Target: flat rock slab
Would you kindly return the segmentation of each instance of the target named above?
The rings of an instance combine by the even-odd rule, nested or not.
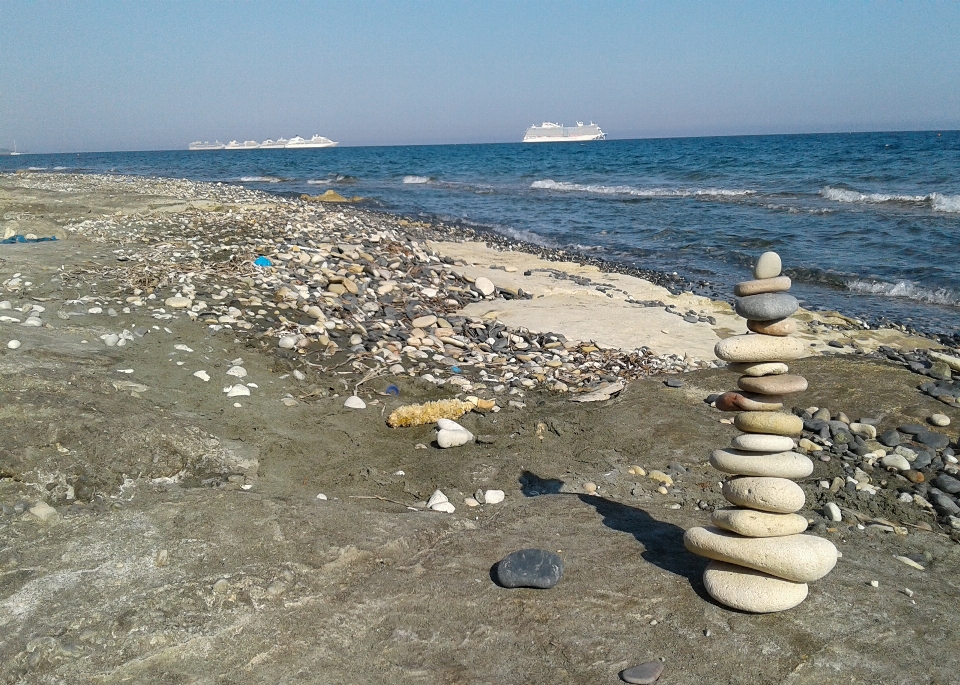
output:
[[[494,574],[498,584],[506,588],[518,588],[525,587],[541,589],[548,589],[554,587],[562,577],[564,569],[563,560],[556,554],[542,549],[524,549],[509,554],[495,565]]]
[[[783,318],[765,321],[748,320],[747,325],[748,330],[759,334],[783,337],[790,335],[798,330],[798,325],[795,319],[791,318]]]
[[[742,282],[735,284],[734,293],[737,297],[741,297],[767,293],[784,292],[789,290],[792,284],[790,278],[786,276],[779,276],[779,277],[751,280]]]
[[[725,473],[750,476],[774,477],[792,479],[798,479],[805,478],[813,472],[813,462],[807,457],[799,453],[786,451],[766,453],[731,449],[729,450],[715,450],[710,457],[710,462],[713,467]]]
[[[803,342],[799,339],[786,337],[777,337],[753,334],[730,336],[715,345],[714,352],[719,359],[730,362],[752,363],[767,362],[785,362],[795,360],[805,356],[807,349]]]
[[[803,428],[803,420],[793,415],[775,412],[744,412],[735,416],[734,423],[735,427],[744,432],[788,436],[799,436]]]
[[[804,391],[809,387],[806,379],[798,375],[783,374],[759,377],[749,376],[743,376],[738,379],[738,386],[745,391],[768,395],[777,395],[798,393]]]
[[[799,303],[796,298],[785,293],[765,293],[738,298],[735,304],[735,310],[737,314],[749,320],[766,321],[788,317],[799,309]]]
[[[802,515],[790,513],[785,514],[765,512],[746,508],[728,507],[715,510],[711,516],[711,522],[715,525],[729,531],[748,537],[773,537],[798,534],[804,532],[808,525],[807,521]]]

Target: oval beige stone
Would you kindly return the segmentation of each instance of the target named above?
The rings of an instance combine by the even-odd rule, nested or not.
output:
[[[730,364],[729,368],[733,371],[742,375],[758,377],[762,376],[786,374],[789,370],[788,366],[781,362],[770,362],[766,363],[738,363]]]
[[[705,588],[712,598],[725,605],[738,610],[755,613],[769,613],[787,610],[801,604],[808,595],[808,584],[789,581],[752,569],[719,561],[711,561],[706,568],[703,578]]]
[[[768,477],[738,476],[725,481],[722,486],[722,496],[734,505],[775,513],[793,513],[802,508],[805,502],[805,496],[801,486],[786,478]]]
[[[757,452],[783,452],[792,450],[797,446],[794,440],[786,436],[765,434],[745,434],[734,437],[731,443],[731,448],[736,449]]]
[[[760,255],[754,267],[753,272],[755,279],[771,279],[780,275],[782,268],[782,264],[780,256],[776,252],[768,251]]]
[[[729,531],[749,537],[775,537],[799,534],[807,529],[808,522],[803,516],[793,513],[782,514],[758,511],[746,508],[727,507],[715,510],[711,517],[711,521],[714,525]]]
[[[738,475],[795,479],[807,478],[813,471],[813,462],[806,456],[793,452],[780,452],[766,453],[753,451],[731,450],[715,450],[711,455],[709,461],[714,468],[725,473]]]
[[[734,423],[735,427],[745,432],[771,434],[789,436],[799,436],[803,427],[803,421],[797,416],[775,412],[744,412],[735,416]]]
[[[803,392],[808,388],[808,382],[804,377],[797,375],[774,375],[762,377],[743,376],[738,379],[738,386],[745,391],[768,395],[779,395]]]
[[[751,331],[755,333],[772,336],[787,336],[797,331],[797,323],[795,319],[787,318],[767,320],[768,321],[747,320],[747,328]]]
[[[748,296],[758,294],[789,291],[791,284],[791,278],[784,276],[753,280],[737,283],[734,289],[734,294],[739,297]]]
[[[790,361],[803,357],[807,351],[803,341],[795,338],[750,334],[729,337],[716,343],[714,350],[716,356],[720,359],[730,362],[752,362]]]
[[[745,537],[712,526],[690,528],[684,535],[685,546],[692,553],[712,559],[742,566],[798,583],[808,583],[823,577],[833,569],[837,560],[837,549],[830,541],[811,535],[797,535],[766,538]]]

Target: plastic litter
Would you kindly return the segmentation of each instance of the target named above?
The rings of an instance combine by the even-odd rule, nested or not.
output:
[[[21,235],[14,235],[6,239],[0,240],[0,244],[6,244],[35,243],[53,241],[57,240],[56,236],[32,238],[27,238]]]
[[[254,265],[262,267],[269,267],[273,265],[270,259],[264,256],[260,256],[254,261]]]
[[[401,390],[395,385],[392,384],[387,386],[385,390],[386,394],[391,395],[399,395]]]
[[[451,371],[458,374],[462,373],[462,371],[460,367],[456,366],[451,366]]]

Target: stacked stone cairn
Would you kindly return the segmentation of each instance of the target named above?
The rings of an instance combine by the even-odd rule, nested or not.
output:
[[[792,451],[803,427],[801,418],[782,412],[785,396],[807,390],[808,383],[802,376],[788,374],[787,362],[804,356],[805,345],[789,335],[796,330],[796,321],[789,318],[798,308],[798,301],[788,293],[791,279],[781,275],[781,259],[775,252],[762,253],[754,268],[755,279],[737,284],[735,311],[746,319],[750,333],[724,339],[716,345],[715,354],[742,375],[738,381],[739,391],[722,394],[715,403],[718,409],[737,413],[733,425],[744,433],[733,440],[730,448],[713,451],[710,464],[729,476],[722,485],[722,496],[734,506],[714,510],[709,527],[692,527],[683,537],[689,552],[712,559],[704,573],[705,588],[720,603],[744,611],[760,613],[782,611],[797,606],[808,596],[808,583],[817,580],[833,570],[838,554],[834,544],[816,536],[800,534],[808,528],[806,519],[797,513],[805,504],[805,493],[794,480],[808,477],[814,469],[810,458]]]

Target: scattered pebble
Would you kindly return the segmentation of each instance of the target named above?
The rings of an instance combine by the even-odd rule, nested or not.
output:
[[[22,343],[18,340],[14,339],[15,340],[11,340],[7,343],[7,347],[12,350],[15,350],[20,348]]]
[[[193,373],[193,376],[198,378],[205,382],[209,381],[210,377],[208,373],[204,370],[200,370]]]
[[[366,409],[366,403],[362,399],[355,395],[350,395],[344,402],[344,407],[352,409]]]
[[[624,682],[641,685],[649,685],[656,682],[661,676],[664,670],[664,664],[659,661],[650,661],[621,671],[619,675]]]
[[[497,583],[503,587],[510,588],[528,587],[530,588],[547,589],[554,587],[562,577],[564,569],[563,561],[557,554],[541,549],[523,549],[510,554],[496,564],[495,569],[495,576]]]

